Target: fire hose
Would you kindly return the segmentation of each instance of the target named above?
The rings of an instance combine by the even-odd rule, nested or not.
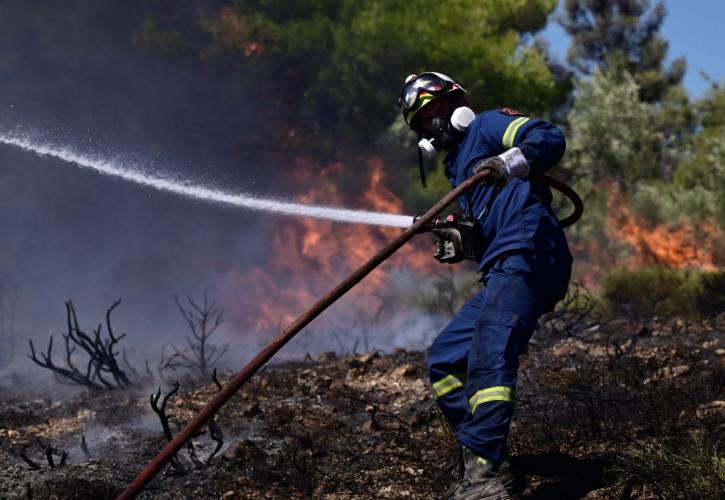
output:
[[[307,325],[416,235],[421,232],[437,215],[456,200],[468,189],[482,182],[492,171],[486,170],[471,177],[452,190],[425,213],[417,218],[413,224],[325,295],[281,332],[266,348],[261,351],[218,392],[207,404],[148,464],[116,499],[122,500],[135,498],[145,486],[158,472],[216,413],[248,380],[288,342]],[[576,193],[562,182],[547,176],[541,175],[533,179],[561,191],[574,203],[574,212],[560,223],[565,227],[572,224],[580,218],[583,211],[582,201]]]

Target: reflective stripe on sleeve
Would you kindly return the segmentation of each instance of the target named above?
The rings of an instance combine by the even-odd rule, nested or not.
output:
[[[465,383],[465,374],[456,374],[454,375],[449,375],[443,378],[432,384],[432,387],[438,398],[439,398],[458,388],[464,387]]]
[[[531,118],[522,116],[510,122],[503,136],[503,146],[507,149],[513,148],[516,135],[520,127],[527,122]]]
[[[477,391],[469,400],[469,404],[471,408],[471,412],[474,413],[478,405],[488,402],[495,401],[500,401],[513,402],[514,395],[514,391],[512,388],[503,386],[496,386]]]

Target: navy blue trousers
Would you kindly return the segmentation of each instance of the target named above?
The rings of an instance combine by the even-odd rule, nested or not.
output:
[[[430,379],[440,407],[460,443],[469,448],[479,456],[500,463],[506,457],[506,445],[513,409],[519,355],[525,351],[539,317],[553,309],[556,303],[564,297],[570,280],[572,259],[568,251],[546,254],[524,251],[501,258],[483,277],[485,287],[465,305],[434,341],[428,353]]]

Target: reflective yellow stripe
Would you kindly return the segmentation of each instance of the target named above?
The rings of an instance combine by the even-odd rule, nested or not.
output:
[[[503,145],[507,150],[513,147],[516,134],[521,126],[528,121],[530,118],[522,116],[512,121],[508,126],[504,134],[503,139]]]
[[[478,405],[492,401],[502,401],[513,402],[514,392],[513,388],[502,386],[497,386],[495,387],[488,388],[477,391],[469,400],[469,403],[472,413],[474,413]]]
[[[453,375],[449,375],[431,385],[434,391],[439,398],[458,388],[464,387],[465,374],[457,374]]]

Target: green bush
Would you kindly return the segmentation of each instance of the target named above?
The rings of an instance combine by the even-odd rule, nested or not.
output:
[[[630,487],[634,485],[648,485],[656,498],[671,499],[689,498],[706,499],[721,499],[725,493],[725,461],[717,447],[708,447],[699,435],[691,433],[689,441],[677,447],[673,446],[660,447],[649,445],[626,452],[616,460],[610,472],[620,486]]]
[[[725,271],[719,271],[711,273],[702,273],[700,276],[700,289],[695,300],[696,310],[702,315],[709,318],[715,317],[721,313],[725,312]]]
[[[614,314],[640,320],[648,320],[654,317],[677,316],[696,316],[712,318],[725,311],[725,271],[710,272],[690,269],[681,270],[659,267],[631,269],[618,268],[611,271],[604,277],[602,284],[602,296],[606,303]]]

